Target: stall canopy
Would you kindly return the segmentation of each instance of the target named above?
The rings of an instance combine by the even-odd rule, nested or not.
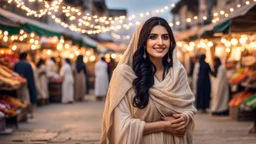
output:
[[[224,18],[217,22],[202,26],[197,26],[193,27],[190,29],[178,32],[175,36],[176,41],[181,40],[188,40],[196,38],[196,37],[213,36],[214,33],[226,33],[230,31],[234,32],[243,31],[255,31],[256,29],[255,25],[256,23],[256,12],[255,7],[256,3],[253,2],[248,5],[244,5],[236,10],[230,14],[228,18]]]
[[[56,36],[60,38],[61,36],[65,36],[75,44],[77,44],[80,46],[85,46],[91,48],[96,49],[98,42],[94,40],[88,36],[82,34],[77,32],[74,32],[57,24],[52,23],[54,24],[49,25],[24,17],[18,15],[5,10],[1,8],[0,9],[0,16],[11,21],[16,24],[17,28],[16,26],[17,29],[10,29],[14,27],[12,25],[11,27],[8,22],[2,26],[1,22],[0,23],[0,28],[8,30],[9,33],[13,30],[13,34],[19,33],[19,29],[23,29],[28,32],[33,32],[41,36]]]
[[[29,33],[33,32],[40,36],[58,36],[56,37],[60,38],[62,34],[58,32],[51,31],[37,26],[26,23],[24,24],[22,24],[22,29]]]
[[[232,22],[232,19],[230,19],[226,21],[217,25],[213,28],[213,31],[214,33],[227,32]]]
[[[198,35],[201,35],[207,31],[213,31],[215,33],[220,33],[220,32],[224,33],[228,32],[231,25],[235,24],[235,22],[237,19],[244,18],[251,10],[255,13],[255,7],[256,3],[250,3],[249,5],[245,5],[231,13],[230,12],[230,16],[227,18],[222,19],[216,23],[213,23],[205,26],[199,29],[201,30],[198,33]],[[246,21],[243,21],[244,28],[247,27]],[[256,17],[251,17],[252,20],[255,19],[255,18]],[[253,15],[255,16],[255,14]],[[244,31],[243,29],[242,31]]]
[[[0,15],[0,30],[4,31],[8,31],[9,35],[18,34],[20,31],[20,25],[17,24],[12,21],[11,21],[8,19]]]
[[[73,37],[69,35],[65,35],[65,33],[63,36],[65,40],[69,40],[72,41],[72,44],[77,45],[79,45],[81,47],[86,46],[84,47],[96,49],[97,45],[96,43],[96,45],[88,43],[86,43],[84,39],[76,38]]]
[[[255,28],[256,22],[256,6],[254,6],[242,16],[239,16],[232,19],[229,19],[215,26],[214,27],[213,31],[215,32],[213,33],[218,33],[223,32],[221,33],[236,32],[249,32],[256,31],[256,26]]]

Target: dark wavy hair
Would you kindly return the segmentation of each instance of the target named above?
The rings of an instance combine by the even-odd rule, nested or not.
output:
[[[151,31],[154,26],[160,25],[166,28],[167,31],[170,38],[170,47],[168,53],[163,57],[162,62],[163,63],[165,72],[168,72],[169,68],[172,67],[173,63],[172,57],[173,51],[176,46],[176,43],[173,34],[172,30],[167,21],[162,18],[158,17],[152,17],[145,22],[141,30],[139,38],[138,47],[136,51],[133,56],[133,70],[135,73],[137,77],[133,82],[133,86],[135,87],[135,92],[136,94],[133,100],[133,105],[136,107],[140,108],[144,108],[148,105],[149,99],[149,90],[152,86],[154,83],[154,75],[156,71],[156,66],[151,62],[149,58],[149,54],[146,52],[147,57],[144,60],[143,56],[146,43],[149,37]],[[169,55],[171,59],[170,63],[167,62],[168,56]]]

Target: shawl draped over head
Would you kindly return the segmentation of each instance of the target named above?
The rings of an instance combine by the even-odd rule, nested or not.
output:
[[[186,72],[183,66],[179,61],[177,57],[177,51],[175,47],[173,54],[173,65],[167,73],[165,78],[160,84],[154,85],[149,89],[150,101],[153,101],[157,107],[163,107],[166,109],[162,111],[172,111],[175,113],[182,113],[186,115],[189,122],[186,128],[186,138],[189,143],[192,143],[192,136],[194,125],[193,117],[196,112],[196,110],[193,105],[194,100],[194,96],[188,84]],[[130,43],[124,54],[119,62],[117,67],[114,71],[112,77],[109,87],[106,99],[105,107],[103,115],[102,127],[101,144],[110,144],[114,143],[110,141],[112,136],[114,117],[114,110],[125,96],[126,97],[128,91],[133,88],[132,82],[137,77],[132,69],[132,60],[134,52],[137,50],[140,33],[143,24],[141,24],[134,33]],[[182,144],[178,137],[174,136],[175,140],[175,144]],[[162,116],[169,116],[163,114],[166,112],[161,112]],[[143,134],[134,133],[132,135],[141,135]],[[141,141],[137,142],[132,142],[137,144]]]

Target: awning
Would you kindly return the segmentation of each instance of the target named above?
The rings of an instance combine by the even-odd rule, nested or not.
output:
[[[232,19],[230,19],[226,21],[217,25],[213,28],[213,32],[216,33],[218,33],[228,31],[229,28],[232,22]]]
[[[18,24],[22,25],[26,24],[33,25],[35,29],[36,28],[45,29],[43,30],[48,31],[54,33],[59,33],[61,32],[57,30],[52,28],[48,25],[28,18],[20,16],[11,12],[5,10],[1,8],[0,9],[0,15],[1,15],[6,18]],[[39,35],[41,34],[40,32]]]
[[[215,23],[212,23],[208,25],[201,27],[199,31],[198,30],[198,35],[202,35],[205,31],[213,31],[214,29],[215,25],[217,28],[215,28],[215,29],[219,31],[221,30],[225,30],[226,27],[227,29],[228,24],[230,24],[232,23],[228,20],[230,20],[237,17],[245,15],[249,10],[253,8],[256,4],[255,2],[252,2],[248,5],[244,5],[241,7],[235,10],[234,12],[230,13],[229,17],[228,18],[224,18],[219,21]],[[222,29],[221,26],[224,26]],[[224,23],[223,25],[221,24]]]
[[[35,25],[30,24],[26,23],[24,24],[22,24],[22,29],[27,32],[29,33],[33,32],[40,36],[58,36],[56,37],[60,38],[62,34],[58,32],[51,31],[47,29],[42,28]]]
[[[0,15],[0,30],[4,31],[8,31],[9,35],[18,34],[20,31],[20,25],[17,24],[12,21],[11,21],[8,19]]]
[[[21,26],[21,28],[28,32],[33,32],[41,36],[43,35],[48,36],[55,36],[60,37],[63,35],[67,35],[72,38],[71,40],[76,44],[80,45],[81,46],[87,46],[85,47],[96,49],[98,42],[94,40],[88,36],[82,34],[77,32],[74,32],[69,29],[63,27],[58,24],[52,23],[54,24],[49,25],[24,17],[18,15],[0,8],[0,15]]]

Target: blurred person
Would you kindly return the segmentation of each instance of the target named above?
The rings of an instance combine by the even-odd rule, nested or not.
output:
[[[49,58],[46,64],[46,73],[49,80],[50,81],[56,79],[60,78],[59,77],[58,72],[57,74],[58,69],[57,71],[57,66],[55,57],[51,57],[50,60]]]
[[[60,74],[62,81],[62,103],[72,103],[74,98],[74,81],[72,72],[72,68],[70,59],[66,58],[63,60],[63,64],[60,70]]]
[[[211,111],[212,115],[227,115],[228,113],[229,92],[228,82],[226,74],[226,69],[224,65],[223,66],[219,58],[220,57],[215,57],[214,60],[214,71],[213,76],[216,77],[212,79],[212,92],[211,107]]]
[[[27,80],[27,85],[29,96],[31,106],[30,109],[31,118],[33,118],[33,112],[35,105],[36,107],[37,99],[37,93],[33,70],[31,66],[27,60],[27,53],[25,52],[23,52],[19,55],[20,61],[15,64],[14,67],[14,71],[16,72]]]
[[[194,96],[188,84],[187,73],[185,69],[178,59],[177,54],[176,43],[171,28],[165,19],[157,17],[152,17],[138,27],[131,40],[129,45],[113,73],[109,88],[103,116],[101,144],[187,144],[191,144],[194,126],[194,121],[193,117],[197,110],[193,107]]]
[[[226,67],[226,72],[227,80],[230,81],[232,77],[236,72],[236,63],[238,62],[234,61],[229,61],[225,63]],[[233,99],[232,98],[233,92],[234,94],[237,90],[237,86],[236,84],[228,83],[229,87],[229,100]]]
[[[192,80],[192,90],[194,94],[195,95],[196,95],[197,83],[199,71],[200,64],[199,61],[199,56],[196,56],[195,58],[194,71],[193,69]]]
[[[95,65],[95,95],[97,100],[102,100],[106,96],[108,89],[109,80],[108,75],[108,66],[106,62],[104,57],[102,56],[99,60]]]
[[[208,63],[205,62],[206,55],[204,54],[202,54],[199,59],[199,65],[200,63],[198,77],[197,82],[196,99],[196,108],[200,110],[201,110],[202,113],[206,113],[207,112],[206,109],[208,109],[210,104],[211,88],[211,83],[209,74],[213,74],[213,73]]]
[[[39,82],[38,83],[39,88],[38,91],[38,96],[42,101],[43,105],[44,104],[48,103],[49,94],[48,89],[48,79],[46,73],[46,69],[45,60],[43,59],[39,59],[39,60],[36,66],[37,68],[37,73]]]
[[[86,79],[87,71],[85,65],[83,61],[83,56],[81,55],[80,54],[77,58],[75,68],[74,79],[75,77],[74,81],[75,79],[74,88],[74,92],[75,92],[74,96],[74,100],[77,101],[83,101],[84,99],[84,98],[86,91]]]
[[[113,58],[111,56],[110,58],[110,62],[108,64],[108,70],[109,82],[112,76],[113,70],[114,70],[116,66],[115,67],[115,62]]]
[[[39,78],[37,72],[37,68],[34,62],[33,61],[31,56],[29,55],[27,55],[27,60],[28,62],[31,66],[33,71],[35,84],[36,89],[37,93],[37,105],[38,103],[39,98],[40,100],[40,97],[38,93],[40,89],[39,84]]]

